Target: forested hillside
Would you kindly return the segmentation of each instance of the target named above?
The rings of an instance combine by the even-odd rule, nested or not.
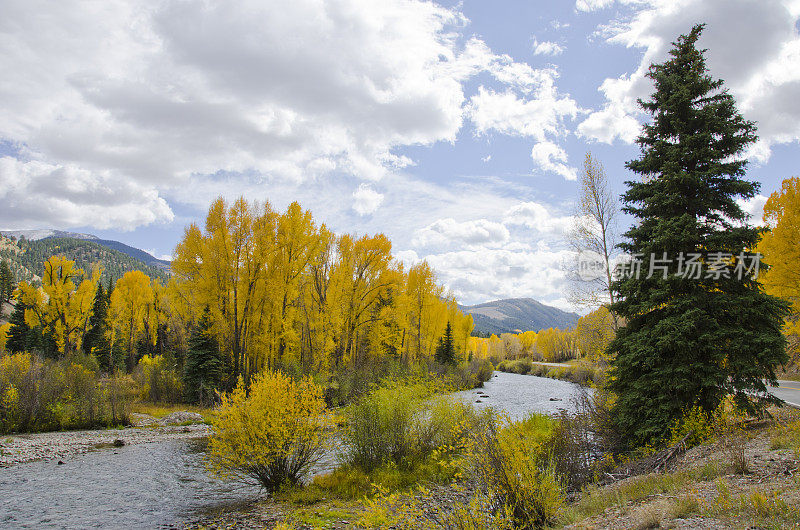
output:
[[[490,334],[515,333],[527,331],[538,331],[549,328],[566,329],[574,327],[578,320],[578,315],[566,312],[557,308],[543,304],[531,298],[517,298],[493,301],[471,306],[462,306],[461,310],[472,315],[476,332],[483,334]]]
[[[15,241],[0,235],[0,260],[7,260],[16,280],[34,281],[42,275],[44,262],[51,256],[58,255],[63,256],[75,262],[77,267],[89,272],[94,263],[99,263],[102,270],[101,279],[106,282],[110,279],[118,280],[126,271],[141,270],[151,277],[166,280],[167,274],[163,267],[155,268],[140,260],[90,240],[71,238],[47,238],[36,240],[23,239]]]

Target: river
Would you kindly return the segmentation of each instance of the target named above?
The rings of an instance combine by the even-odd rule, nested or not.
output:
[[[259,488],[209,478],[203,464],[204,444],[202,440],[174,440],[130,445],[118,448],[100,449],[66,459],[62,466],[55,460],[43,460],[0,469],[0,528],[173,528],[205,511],[230,503],[248,502],[259,496]],[[571,398],[578,394],[578,387],[570,383],[544,378],[506,373],[498,373],[481,389],[459,392],[456,396],[481,408],[492,407],[503,410],[515,420],[533,411],[551,414],[572,407]]]

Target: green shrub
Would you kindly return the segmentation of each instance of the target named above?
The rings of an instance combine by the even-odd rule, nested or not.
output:
[[[180,401],[183,393],[181,381],[176,370],[170,366],[168,360],[162,355],[151,356],[147,354],[140,359],[134,375],[140,389],[140,399],[152,402],[175,403]]]
[[[0,357],[0,433],[29,432],[84,428],[103,427],[128,423],[128,407],[131,396],[130,382],[121,378],[99,379],[96,373],[82,364],[92,365],[91,360],[78,357],[68,360],[44,362],[27,352]]]
[[[459,452],[465,445],[466,438],[489,422],[489,413],[478,414],[472,407],[454,399],[444,396],[432,397],[440,388],[429,382],[396,382],[387,382],[374,389],[346,410],[343,436],[345,449],[342,459],[345,463],[370,473],[389,464],[406,471],[420,465],[435,456],[441,459],[446,455]]]
[[[490,505],[512,522],[514,528],[541,528],[555,522],[564,502],[564,490],[561,479],[556,472],[549,448],[556,424],[548,417],[535,414],[520,422],[500,424],[494,421],[486,431],[478,436],[472,450],[475,474],[490,500]]]

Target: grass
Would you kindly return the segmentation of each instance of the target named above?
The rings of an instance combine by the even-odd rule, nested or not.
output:
[[[772,438],[770,447],[774,450],[783,449],[791,449],[800,450],[800,421],[796,421],[785,426],[781,426]]]
[[[612,486],[604,487],[591,487],[586,490],[581,500],[577,503],[568,517],[572,522],[597,515],[612,507],[624,508],[627,504],[637,502],[659,494],[672,494],[696,481],[709,481],[720,476],[724,467],[720,461],[711,461],[702,466],[690,470],[664,474],[655,473],[636,477]],[[688,505],[684,504],[680,509],[686,510]]]
[[[186,404],[164,404],[144,402],[138,402],[131,405],[131,412],[150,415],[160,419],[174,412],[185,411],[198,413],[203,417],[204,423],[209,424],[213,418],[214,410],[210,408]]]

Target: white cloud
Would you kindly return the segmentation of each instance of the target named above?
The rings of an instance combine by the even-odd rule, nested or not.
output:
[[[551,208],[537,202],[530,201],[520,203],[511,208],[503,218],[503,222],[507,225],[519,225],[534,229],[540,233],[544,234],[548,233],[558,235],[565,235],[574,223],[574,218],[570,216],[564,216],[554,215]]]
[[[575,101],[568,96],[558,96],[551,78],[537,93],[532,99],[521,98],[509,91],[499,93],[481,86],[478,93],[471,97],[468,109],[469,115],[480,134],[486,134],[492,131],[510,135],[528,136],[538,141],[543,141],[549,136],[561,136],[566,134],[565,120],[574,118],[579,110]]]
[[[737,202],[744,211],[751,216],[750,222],[757,225],[763,225],[764,222],[763,217],[763,209],[768,197],[758,194],[752,198],[747,200],[741,199],[737,199]]]
[[[553,69],[540,71],[541,77],[536,85],[531,85],[528,93],[520,98],[515,91],[508,89],[500,93],[481,85],[477,94],[471,97],[467,108],[467,112],[479,135],[486,135],[493,132],[509,135],[528,137],[537,142],[532,151],[533,161],[543,170],[552,171],[570,180],[575,178],[575,170],[568,166],[566,152],[552,141],[568,134],[567,121],[574,119],[580,111],[576,102],[568,95],[559,94],[555,86],[557,72]]]
[[[483,249],[461,250],[429,255],[423,258],[437,271],[438,277],[452,290],[460,302],[469,304],[493,299],[528,296],[547,302],[562,299],[564,290],[568,281],[563,264],[574,257],[571,252],[564,250],[553,250],[544,247],[532,250]],[[487,269],[493,273],[487,274]]]
[[[534,55],[549,55],[553,56],[560,55],[565,50],[562,46],[555,42],[549,41],[544,41],[540,42],[534,37],[532,46]]]
[[[377,192],[367,185],[362,183],[353,194],[354,203],[353,204],[353,209],[360,215],[364,216],[375,212],[383,201],[384,195]]]
[[[412,244],[417,247],[443,246],[452,244],[457,247],[481,245],[497,246],[508,241],[510,236],[508,229],[500,223],[490,221],[486,219],[479,219],[471,221],[459,222],[452,218],[440,219],[429,225],[416,231]]]
[[[597,11],[611,7],[616,2],[620,4],[637,4],[646,3],[648,0],[576,0],[575,9],[580,12],[590,12]]]
[[[577,180],[577,173],[575,168],[571,167],[566,164],[567,160],[567,155],[564,149],[553,143],[548,141],[544,141],[534,145],[531,152],[531,156],[535,164],[543,170],[553,172],[560,175],[568,180]]]
[[[795,27],[800,10],[795,1],[767,0],[758,3],[747,0],[652,0],[648,2],[623,2],[642,5],[631,18],[617,20],[600,29],[610,43],[643,50],[642,60],[634,72],[605,80],[599,89],[604,94],[606,101],[602,108],[589,115],[577,129],[586,138],[611,143],[616,137],[628,143],[635,139],[635,120],[642,117],[636,104],[636,98],[648,98],[653,86],[645,76],[650,63],[664,61],[672,42],[681,34],[687,33],[693,25],[702,22],[708,24],[699,42],[699,48],[707,48],[707,63],[713,77],[724,79],[745,117],[758,122],[761,144],[749,154],[763,161],[769,156],[771,145],[800,140],[800,37]],[[611,5],[608,0],[580,0],[575,4],[578,10],[591,10]]]
[[[120,180],[106,173],[93,173],[72,165],[54,165],[38,161],[22,161],[7,156],[0,158],[0,225],[22,228],[94,226],[101,229],[110,228],[130,229],[136,226],[156,222],[168,222],[173,220],[174,215],[167,203],[154,188]]]
[[[0,81],[4,112],[0,114],[0,140],[21,146],[21,157],[54,166],[73,168],[97,185],[116,180],[168,197],[185,195],[187,188],[202,194],[193,184],[221,178],[248,186],[252,179],[301,185],[330,174],[375,181],[414,162],[394,152],[398,147],[454,141],[465,117],[464,81],[484,71],[502,86],[535,97],[552,84],[553,70],[540,70],[491,51],[481,39],[462,37],[466,20],[459,10],[420,0],[389,0],[382,2],[331,0],[322,8],[317,0],[299,0],[289,3],[248,0],[232,3],[223,1],[148,3],[120,0],[97,3],[65,1],[38,10],[26,0],[5,2],[0,35],[0,69],[7,73]],[[116,215],[95,219],[94,226],[117,226],[128,221],[140,224],[163,218],[161,201],[139,201],[150,212],[127,218]]]

